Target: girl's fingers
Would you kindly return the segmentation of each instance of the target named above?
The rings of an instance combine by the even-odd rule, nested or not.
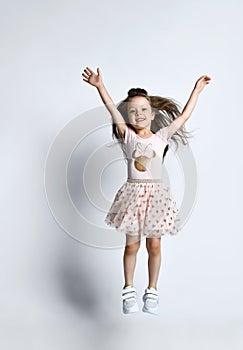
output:
[[[87,70],[87,69],[84,69],[84,71],[88,76],[92,74],[92,73]]]
[[[89,74],[94,74],[94,72],[88,67],[86,67],[86,71],[87,70]]]
[[[89,79],[89,75],[84,73],[82,73],[82,76],[87,79],[88,77]]]
[[[205,75],[203,76],[203,80],[207,80],[205,81],[211,80],[211,78],[209,76]]]
[[[87,75],[83,74],[83,77],[87,79],[90,79],[91,77],[91,75],[89,75],[85,74]]]
[[[196,84],[202,84],[200,83],[204,84],[208,84],[210,82],[211,78],[209,76],[205,75],[202,76],[198,79]]]

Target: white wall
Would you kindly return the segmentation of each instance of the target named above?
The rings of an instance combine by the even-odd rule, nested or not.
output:
[[[243,313],[242,298],[243,286],[241,277],[243,264],[241,250],[243,244],[241,219],[242,197],[241,93],[242,59],[242,1],[150,1],[143,4],[139,1],[69,1],[55,0],[39,2],[24,0],[2,3],[1,10],[1,157],[2,163],[1,214],[1,346],[5,349],[113,349],[123,349],[131,346],[142,350],[159,344],[165,349],[240,349],[243,343],[242,332]],[[62,129],[76,117],[101,105],[97,92],[81,80],[80,75],[86,64],[95,69],[99,66],[102,70],[107,87],[115,101],[120,101],[131,86],[145,87],[149,92],[171,97],[184,104],[197,78],[203,74],[211,75],[212,81],[201,94],[197,107],[187,125],[188,130],[196,129],[196,135],[190,143],[196,162],[198,180],[197,199],[190,218],[177,237],[163,238],[163,262],[160,275],[161,313],[156,317],[140,313],[133,316],[124,316],[121,312],[120,292],[123,284],[122,249],[102,249],[83,244],[69,235],[54,218],[47,201],[44,183],[45,162],[52,142]],[[147,255],[143,244],[139,253],[135,279],[140,297],[147,282]],[[119,177],[114,173],[115,180],[106,195],[111,198],[125,173],[124,162]],[[92,234],[92,223],[84,233]],[[93,207],[93,218],[100,214]],[[81,166],[77,176],[83,177]],[[76,197],[82,196],[76,187]],[[107,141],[113,141],[109,132]]]

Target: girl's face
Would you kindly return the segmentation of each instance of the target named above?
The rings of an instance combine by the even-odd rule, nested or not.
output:
[[[149,130],[151,126],[151,122],[154,118],[155,114],[152,110],[151,106],[149,102],[145,97],[141,96],[134,96],[128,103],[127,110],[129,121],[134,127],[136,129],[140,129],[149,128]]]

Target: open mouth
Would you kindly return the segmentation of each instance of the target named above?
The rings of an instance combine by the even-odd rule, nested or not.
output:
[[[145,118],[140,118],[136,119],[136,122],[141,122],[145,120]]]

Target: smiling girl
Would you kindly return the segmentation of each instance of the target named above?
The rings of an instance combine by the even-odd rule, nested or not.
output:
[[[118,140],[127,161],[127,179],[117,192],[105,219],[106,223],[126,235],[126,245],[124,251],[123,262],[125,283],[122,291],[123,311],[126,315],[138,311],[137,294],[133,281],[137,254],[142,237],[146,237],[146,246],[148,253],[148,272],[149,280],[143,296],[143,311],[152,314],[159,314],[159,299],[157,284],[161,263],[161,236],[166,234],[175,235],[179,230],[180,221],[178,208],[169,188],[165,185],[161,176],[161,167],[169,147],[169,141],[186,144],[189,137],[184,125],[191,115],[195,107],[200,93],[211,79],[208,75],[201,76],[196,82],[192,92],[182,112],[180,112],[177,104],[171,99],[158,96],[149,96],[146,90],[139,88],[133,88],[128,91],[128,95],[117,107],[113,102],[103,83],[99,67],[96,74],[87,66],[82,74],[84,81],[97,88],[99,94],[113,120],[112,128],[113,136]]]

